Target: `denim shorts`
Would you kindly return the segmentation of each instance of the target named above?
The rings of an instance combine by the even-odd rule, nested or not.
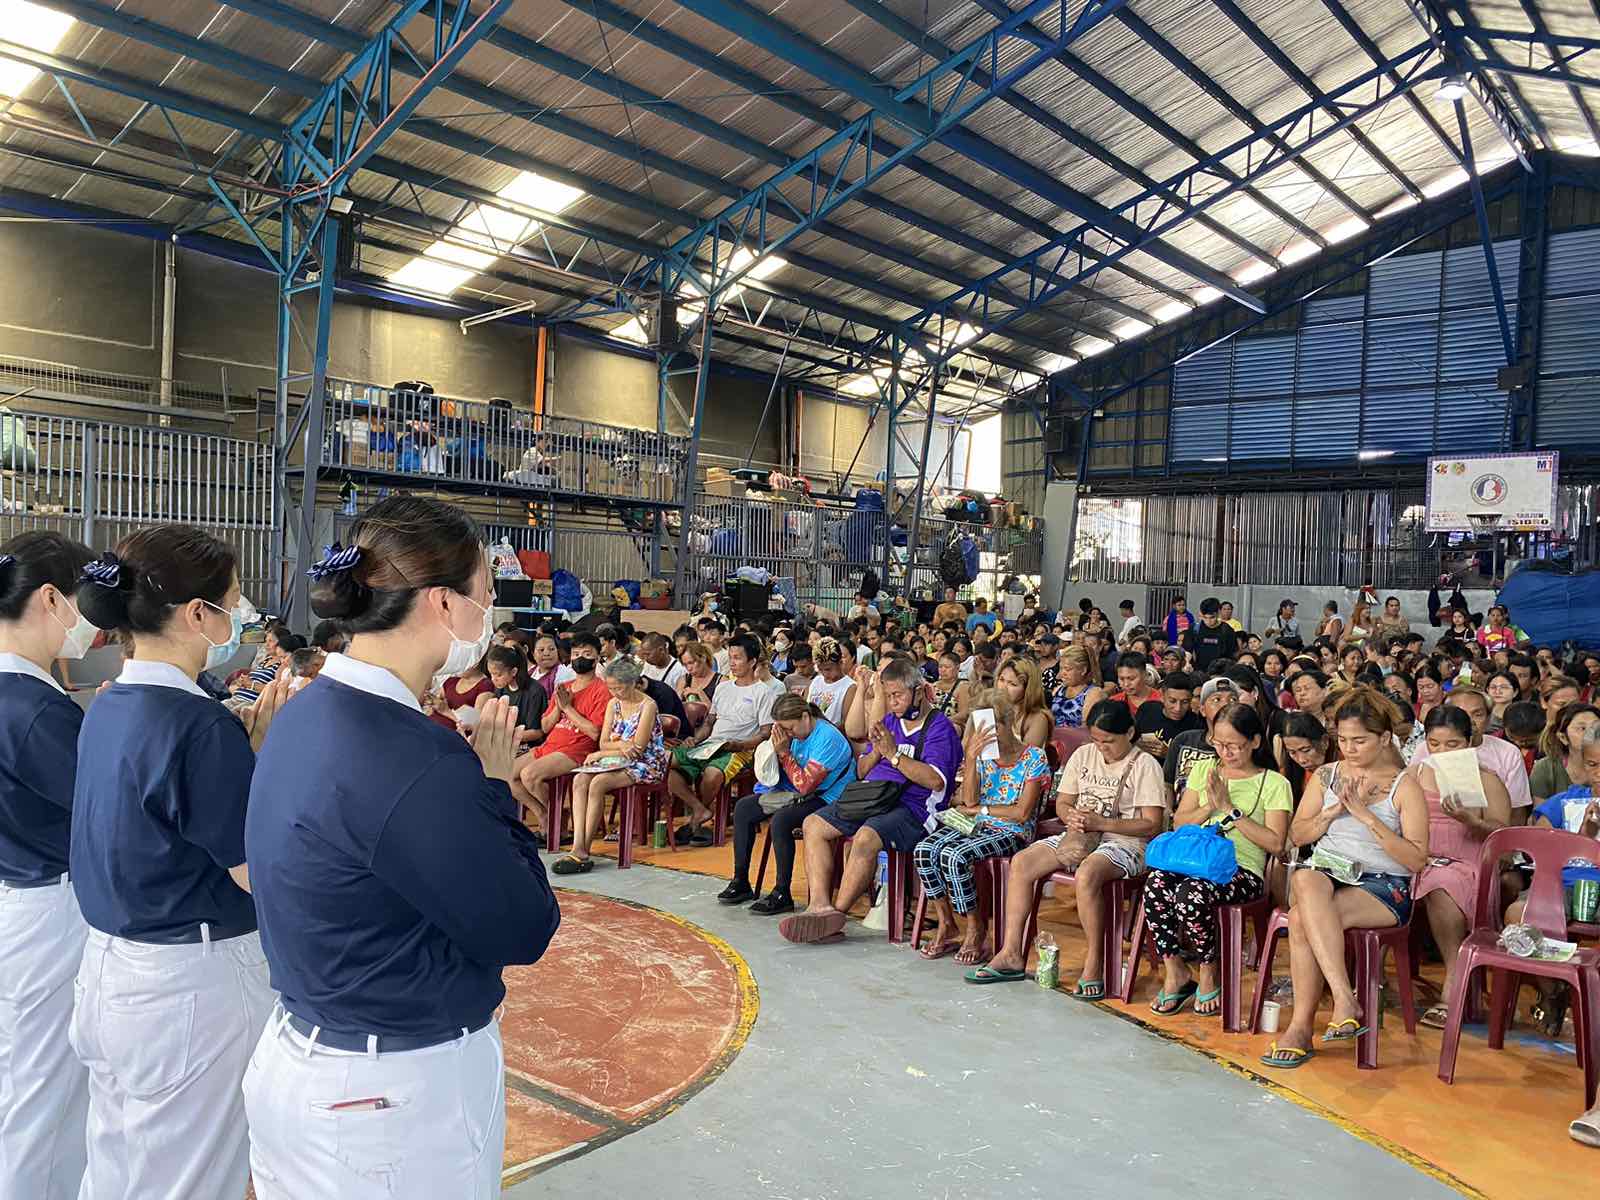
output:
[[[1378,873],[1363,873],[1356,884],[1346,884],[1336,880],[1332,881],[1336,890],[1343,887],[1357,887],[1375,898],[1393,914],[1397,925],[1404,925],[1409,921],[1413,906],[1411,887],[1411,877],[1407,875]]]

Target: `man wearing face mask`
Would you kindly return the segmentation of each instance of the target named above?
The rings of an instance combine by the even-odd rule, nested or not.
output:
[[[610,689],[597,672],[601,647],[599,639],[592,633],[580,632],[572,636],[569,664],[577,676],[571,683],[557,683],[541,724],[546,737],[520,771],[521,784],[531,799],[532,823],[542,827],[548,803],[549,781],[572,772],[597,750],[601,725],[611,698]]]
[[[0,1096],[14,1099],[0,1106],[0,1196],[63,1200],[76,1197],[83,1166],[88,1075],[72,1052],[68,1036],[73,1004],[72,981],[88,931],[68,876],[70,824],[82,711],[49,675],[52,660],[81,658],[97,631],[72,603],[81,570],[94,557],[88,548],[53,532],[29,532],[0,545],[0,962],[4,963],[0,992],[11,1002],[0,1004]]]

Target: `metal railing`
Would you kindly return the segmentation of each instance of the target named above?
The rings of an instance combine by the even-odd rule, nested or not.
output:
[[[225,374],[219,378],[219,387],[211,388],[194,382],[91,369],[46,360],[0,354],[0,398],[22,394],[31,399],[82,403],[104,407],[148,411],[152,422],[162,415],[152,410],[171,406],[214,420],[223,419],[227,408],[227,383]]]
[[[549,496],[630,500],[646,505],[673,506],[680,502],[688,438],[564,417],[541,416],[503,404],[478,402],[336,380],[328,381],[321,463],[323,468],[414,476],[429,483]]]
[[[74,537],[97,549],[110,546],[136,529],[162,523],[187,523],[203,528],[233,545],[240,554],[241,587],[258,600],[266,598],[273,571],[270,559],[274,481],[270,448],[248,441],[204,434],[27,413],[0,414],[7,427],[0,448],[0,540],[28,530],[49,529]]]

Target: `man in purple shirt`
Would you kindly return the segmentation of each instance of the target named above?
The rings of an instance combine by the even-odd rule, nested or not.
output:
[[[831,804],[806,818],[804,829],[810,899],[807,911],[788,917],[780,925],[781,935],[791,942],[814,943],[842,935],[848,910],[867,890],[875,873],[880,849],[910,851],[934,826],[933,814],[943,807],[962,758],[960,736],[953,724],[926,701],[926,685],[916,664],[899,657],[883,668],[880,681],[885,709],[880,719],[869,718],[870,747],[855,762],[858,779],[902,785],[897,806],[863,822],[845,820]],[[847,836],[854,839],[839,882],[838,905],[832,904],[834,843]]]

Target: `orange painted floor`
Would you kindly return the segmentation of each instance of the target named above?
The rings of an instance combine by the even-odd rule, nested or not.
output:
[[[1488,1049],[1482,1025],[1465,1030],[1453,1086],[1437,1080],[1440,1032],[1420,1027],[1414,1039],[1405,1033],[1398,1010],[1388,1011],[1380,1044],[1380,1070],[1358,1071],[1353,1044],[1330,1048],[1296,1071],[1277,1072],[1258,1064],[1271,1036],[1223,1033],[1217,1018],[1157,1017],[1147,1007],[1155,991],[1155,976],[1145,964],[1131,1006],[1112,1000],[1101,1007],[1190,1047],[1284,1097],[1311,1108],[1360,1137],[1376,1143],[1470,1195],[1521,1200],[1595,1195],[1600,1188],[1600,1153],[1570,1140],[1566,1126],[1583,1108],[1582,1076],[1573,1051],[1570,1019],[1561,1041],[1554,1044],[1535,1033],[1524,1012],[1502,1052]],[[707,889],[719,890],[731,867],[731,847],[693,850],[637,850],[636,861],[708,876]],[[1082,961],[1083,941],[1070,897],[1045,900],[1040,919],[1061,944],[1061,977],[1070,986]],[[1274,966],[1275,974],[1288,974],[1288,948],[1283,942]],[[797,898],[805,895],[803,846],[794,887]],[[1435,963],[1424,970],[1425,978],[1440,979]],[[613,844],[597,848],[597,854],[614,853]],[[1254,987],[1254,972],[1246,975],[1246,988]]]
[[[562,926],[540,963],[506,971],[507,998],[501,1020],[508,1084],[506,1183],[514,1183],[542,1167],[615,1140],[671,1112],[720,1071],[743,1044],[756,1015],[756,991],[742,960],[720,940],[670,915],[619,900],[561,890]]]

